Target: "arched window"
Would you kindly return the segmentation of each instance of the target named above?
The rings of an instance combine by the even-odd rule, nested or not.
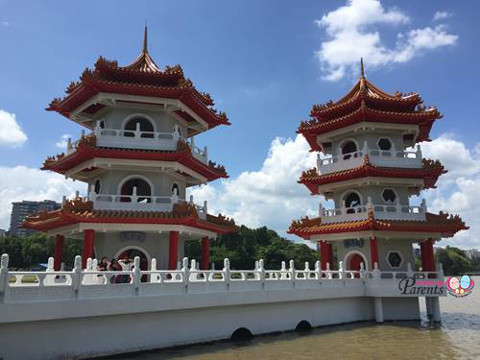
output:
[[[142,132],[141,137],[144,138],[153,138],[154,136],[153,131],[154,133],[154,127],[151,121],[144,117],[138,116],[139,117],[134,117],[127,121],[124,127],[125,132],[124,133],[124,137],[134,137],[134,132],[137,128],[138,125],[141,132]]]
[[[385,203],[390,204],[395,204],[397,201],[397,196],[394,190],[392,189],[384,189],[382,193],[382,197]]]
[[[132,202],[131,198],[125,196],[130,196],[134,194],[134,189],[136,190],[137,202],[146,203],[151,203],[151,196],[152,192],[149,183],[143,179],[139,178],[133,178],[124,182],[121,187],[121,196],[122,194],[121,201],[124,202]]]
[[[344,143],[341,150],[342,150],[343,159],[346,160],[352,157],[352,153],[358,152],[357,151],[357,147],[355,142],[351,141],[346,141],[348,142]]]
[[[179,195],[179,193],[180,193],[178,184],[174,183],[173,184],[171,190],[172,195],[175,194],[175,195]]]
[[[345,207],[348,208],[347,213],[356,213],[355,208],[360,206],[361,204],[361,200],[359,195],[355,192],[350,192],[344,197]]]
[[[101,185],[100,180],[97,179],[94,184],[94,190],[95,194],[99,194],[101,189]]]

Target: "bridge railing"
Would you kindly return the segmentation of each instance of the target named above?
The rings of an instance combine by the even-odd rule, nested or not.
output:
[[[47,271],[8,271],[8,255],[4,254],[1,258],[0,275],[0,301],[7,302],[20,302],[108,298],[150,295],[160,295],[194,293],[207,293],[237,291],[286,290],[304,289],[335,288],[348,288],[357,289],[371,283],[377,288],[386,288],[391,293],[401,279],[410,276],[419,279],[443,279],[443,271],[431,272],[413,272],[409,266],[408,271],[390,272],[382,272],[377,269],[368,272],[363,268],[359,271],[345,270],[341,261],[338,270],[331,270],[329,263],[323,271],[318,260],[312,268],[307,261],[303,269],[296,269],[292,259],[287,265],[283,261],[279,270],[266,270],[262,259],[257,261],[253,270],[231,270],[229,259],[224,260],[223,268],[218,270],[199,270],[197,261],[184,258],[177,270],[157,270],[157,260],[152,258],[150,270],[140,270],[140,257],[135,257],[132,269],[127,271],[97,271],[97,259],[88,259],[86,269],[82,269],[81,256],[76,256],[73,271],[53,271],[53,258],[49,258]]]

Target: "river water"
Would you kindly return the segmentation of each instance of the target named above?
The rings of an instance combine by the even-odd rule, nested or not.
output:
[[[372,323],[358,323],[346,325],[318,328],[307,334],[287,333],[255,337],[247,342],[237,343],[227,341],[169,349],[133,355],[125,355],[118,358],[125,359],[160,360],[166,359],[189,360],[240,360],[261,359],[284,360],[327,359],[360,360],[371,360],[386,359],[390,360],[405,359],[411,360],[462,359],[480,360],[480,277],[474,277],[476,287],[471,294],[463,298],[456,298],[449,295],[440,300],[442,315],[442,325],[431,326],[426,319],[424,303],[421,299],[422,322],[388,323],[380,325]]]

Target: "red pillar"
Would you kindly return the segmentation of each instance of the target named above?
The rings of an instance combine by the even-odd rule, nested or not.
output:
[[[435,271],[435,263],[433,246],[434,242],[433,239],[429,239],[425,241],[424,249],[425,247],[425,270],[423,271],[427,271],[431,272]]]
[[[54,247],[54,270],[58,272],[61,268],[61,264],[63,260],[63,258],[64,236],[62,235],[57,234],[56,237]]]
[[[210,255],[210,245],[208,236],[206,236],[202,238],[202,250],[201,269],[203,270],[207,270],[209,269]]]
[[[178,248],[179,232],[177,231],[170,231],[169,240],[169,270],[176,270],[177,268],[178,256]]]
[[[370,239],[370,243],[371,259],[372,264],[371,267],[373,270],[375,267],[375,263],[379,264],[378,263],[378,253],[377,238],[374,236],[373,235]]]
[[[84,239],[82,255],[82,268],[85,269],[86,267],[87,259],[89,258],[93,258],[94,256],[95,231],[95,230],[90,229],[86,229],[85,231],[84,229]]]
[[[325,241],[321,240],[320,242],[320,246],[321,264],[321,270],[326,270],[326,265],[328,261],[328,247]]]

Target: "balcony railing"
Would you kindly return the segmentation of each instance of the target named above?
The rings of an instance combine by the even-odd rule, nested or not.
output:
[[[352,207],[345,207],[330,209],[324,209],[322,205],[320,204],[319,214],[323,223],[334,223],[343,222],[364,220],[368,218],[369,209],[373,210],[374,219],[393,220],[426,221],[426,216],[427,208],[425,199],[421,203],[419,206],[414,206],[395,204],[373,204],[369,201],[368,205],[363,205]]]
[[[134,187],[132,195],[110,194],[102,194],[90,193],[88,199],[93,202],[94,209],[99,210],[120,210],[141,211],[172,212],[174,204],[185,203],[186,201],[175,194],[168,196],[144,196],[136,194],[136,188]],[[193,196],[190,196],[189,203],[196,208],[200,218],[205,219],[208,210],[206,201],[201,205],[195,204],[193,200]]]
[[[181,135],[177,124],[174,128],[173,132],[153,132],[140,130],[140,124],[137,124],[137,128],[133,130],[102,128],[97,124],[92,133],[95,135],[97,146],[114,148],[139,149],[173,151],[177,149],[177,144],[179,140],[187,141]],[[200,148],[195,145],[193,137],[190,137],[189,144],[193,155],[199,160],[208,164],[208,152],[207,147]],[[67,145],[67,155],[76,151],[79,141],[73,142],[68,138]],[[82,132],[82,137],[86,135]]]
[[[365,145],[361,150],[354,152],[326,158],[322,159],[318,154],[317,161],[317,168],[321,174],[325,174],[354,168],[362,165],[364,161],[364,157],[368,154],[370,163],[374,165],[386,167],[415,168],[422,168],[422,155],[420,146],[418,144],[415,150],[404,150],[398,151],[394,149],[388,151],[377,149],[370,149]]]

